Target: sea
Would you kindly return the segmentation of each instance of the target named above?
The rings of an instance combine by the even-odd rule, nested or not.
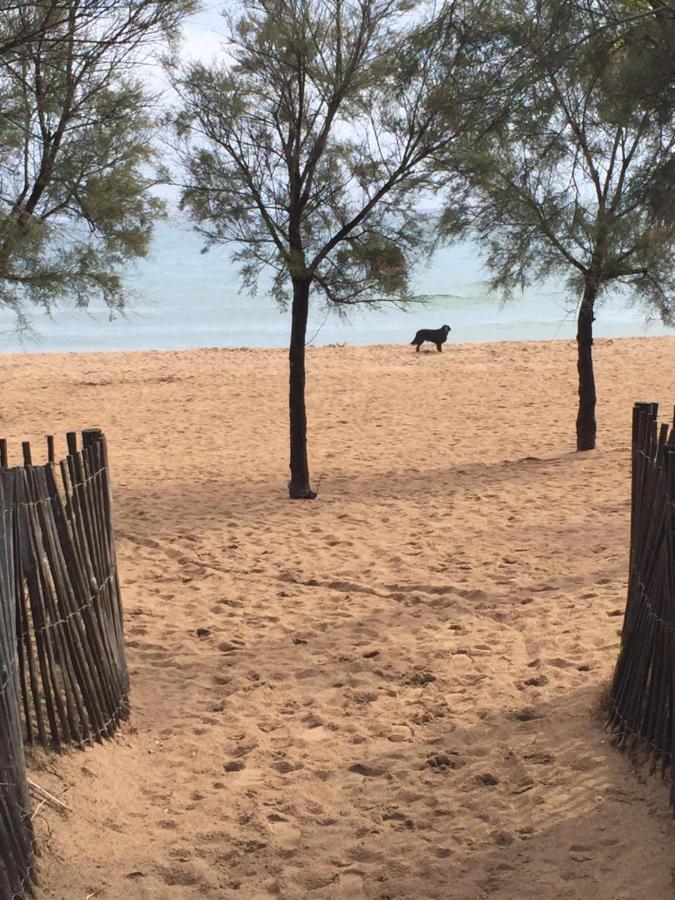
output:
[[[47,315],[43,310],[32,313],[30,334],[18,334],[12,313],[0,309],[0,353],[19,353],[237,347],[281,348],[288,345],[291,312],[281,311],[262,283],[255,297],[241,291],[238,272],[225,246],[202,253],[203,240],[183,221],[176,219],[159,223],[149,257],[130,269],[126,278],[129,294],[128,311],[113,318],[105,307],[93,305],[87,311],[70,309],[66,304]],[[426,301],[406,310],[384,303],[380,309],[355,308],[346,320],[324,310],[319,303],[311,313],[308,328],[308,344],[407,344],[418,329],[451,325],[450,343],[520,340],[568,339],[574,337],[577,300],[561,282],[551,281],[517,294],[507,305],[488,289],[488,278],[477,248],[465,242],[439,250],[429,262],[413,271],[412,290]],[[596,313],[595,334],[599,337],[643,336],[675,333],[658,323],[648,323],[641,307],[632,306],[625,296],[609,296]]]

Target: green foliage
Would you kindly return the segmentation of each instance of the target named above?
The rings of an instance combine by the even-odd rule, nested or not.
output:
[[[675,321],[675,219],[673,58],[665,52],[660,27],[643,3],[622,2],[581,4],[568,0],[536,6],[510,0],[493,21],[511,98],[501,125],[486,136],[464,160],[466,212],[493,274],[493,286],[509,298],[515,289],[555,273],[567,274],[573,292],[591,285],[593,297],[612,287],[624,288],[667,324]],[[449,214],[448,234],[453,234],[453,214]]]
[[[31,4],[17,4],[0,10],[0,304],[16,309],[20,323],[25,323],[27,303],[49,308],[62,299],[86,308],[92,298],[101,299],[113,309],[123,309],[125,296],[121,274],[128,261],[147,254],[154,219],[164,211],[161,203],[151,195],[156,154],[152,146],[156,127],[151,98],[133,72],[141,46],[171,36],[182,14],[194,5],[184,0],[133,0],[122,7],[103,0],[65,0],[58,4],[41,0]]]
[[[184,69],[176,84],[184,102],[174,119],[189,183],[182,199],[207,243],[233,243],[245,286],[253,291],[262,270],[274,271],[273,293],[280,304],[285,305],[293,278],[311,282],[313,290],[338,311],[357,303],[410,300],[408,274],[411,264],[422,258],[432,244],[431,219],[419,207],[424,190],[445,179],[428,172],[427,164],[435,152],[454,143],[479,102],[463,93],[478,65],[459,11],[440,20],[425,18],[427,7],[404,0],[243,0],[240,15],[230,23],[231,36],[226,58],[212,65],[193,64]],[[439,113],[439,93],[453,105]]]

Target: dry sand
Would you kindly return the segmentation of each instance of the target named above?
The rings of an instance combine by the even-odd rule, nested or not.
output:
[[[379,898],[590,898],[600,900],[672,897],[674,831],[662,782],[633,772],[627,760],[612,749],[596,710],[615,661],[625,595],[629,515],[629,438],[632,401],[654,400],[671,410],[675,395],[675,337],[596,341],[600,448],[592,454],[574,454],[575,348],[571,342],[446,345],[445,353],[414,353],[410,347],[328,347],[309,350],[310,453],[315,485],[322,474],[318,501],[287,501],[286,355],[283,351],[240,350],[0,357],[3,391],[0,430],[14,441],[97,424],[109,437],[132,692],[133,718],[114,742],[58,758],[35,755],[32,776],[74,809],[68,820],[44,806],[35,820],[42,848],[40,898]]]

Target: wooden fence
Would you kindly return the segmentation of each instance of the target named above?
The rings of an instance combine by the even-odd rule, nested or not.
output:
[[[48,438],[48,464],[34,466],[30,444],[22,444],[23,465],[9,468],[7,442],[0,439],[0,898],[21,896],[21,886],[30,884],[33,861],[33,846],[23,760],[23,742],[57,748],[67,745],[83,746],[112,735],[121,720],[128,716],[128,675],[124,652],[121,603],[117,573],[105,437],[98,429],[82,432],[82,447],[78,450],[76,433],[67,434],[68,455],[57,464],[54,459],[54,439]]]
[[[632,446],[632,505],[628,597],[622,633],[622,644],[611,688],[609,721],[619,747],[651,761],[653,771],[660,764],[663,774],[671,770],[671,803],[675,809],[675,432],[675,425],[658,424],[658,404],[638,403],[634,407]]]
[[[19,713],[19,688],[16,664],[16,604],[12,602],[14,579],[11,529],[6,526],[12,512],[5,495],[5,479],[0,477],[0,899],[5,900],[22,896],[33,880],[34,845],[24,761],[21,723]]]

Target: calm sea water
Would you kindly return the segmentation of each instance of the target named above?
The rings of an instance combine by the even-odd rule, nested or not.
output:
[[[223,247],[201,255],[201,240],[185,225],[176,222],[159,225],[151,254],[127,279],[133,295],[127,315],[110,321],[107,310],[93,308],[88,312],[63,309],[50,316],[35,312],[32,322],[37,336],[20,340],[14,331],[12,316],[0,310],[0,352],[49,352],[131,349],[170,349],[200,347],[283,347],[287,345],[291,314],[281,312],[264,289],[255,297],[240,293],[237,272]],[[556,282],[529,291],[506,306],[486,290],[486,277],[474,248],[465,244],[440,251],[429,266],[415,273],[414,291],[431,296],[430,304],[404,312],[388,305],[377,311],[356,310],[346,322],[318,310],[311,315],[307,336],[314,345],[345,342],[355,344],[408,343],[419,327],[452,326],[451,342],[569,338],[575,336],[574,301]],[[659,325],[646,326],[643,312],[618,298],[607,300],[597,314],[596,333],[600,337],[633,336],[673,333]]]

